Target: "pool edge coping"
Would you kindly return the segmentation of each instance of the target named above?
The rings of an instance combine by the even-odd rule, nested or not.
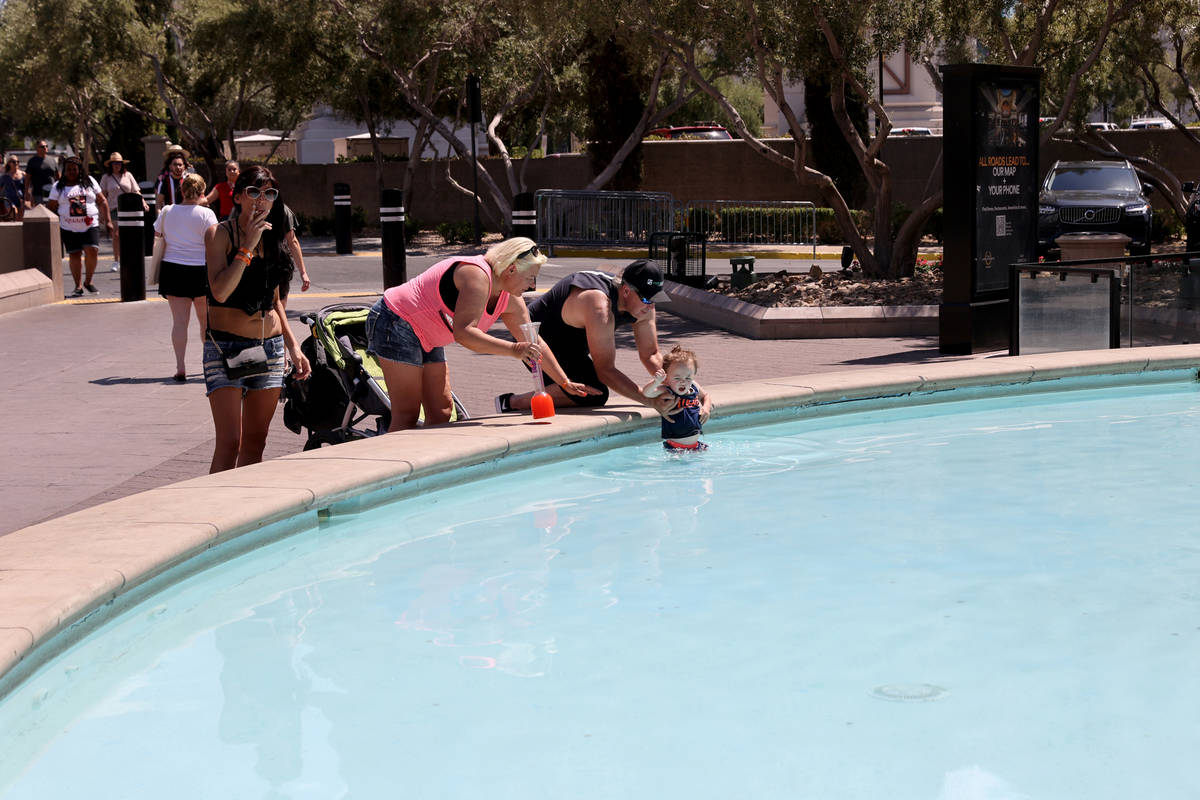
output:
[[[167,576],[201,562],[217,548],[231,549],[218,561],[236,554],[239,544],[248,549],[312,526],[330,509],[409,488],[418,493],[428,480],[465,467],[495,467],[513,455],[558,460],[567,453],[559,448],[626,434],[644,434],[647,442],[657,440],[656,413],[640,406],[624,405],[560,413],[547,425],[515,414],[483,417],[444,427],[408,431],[288,456],[233,471],[191,479],[105,503],[0,536],[0,699],[101,620],[103,610],[120,598],[156,589]],[[1200,345],[1173,345],[1160,347],[999,357],[781,377],[707,387],[714,400],[713,420],[788,408],[812,408],[881,398],[936,394],[962,388],[1002,387],[1092,376],[1200,369]]]

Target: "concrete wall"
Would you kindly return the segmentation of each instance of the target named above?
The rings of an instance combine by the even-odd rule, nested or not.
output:
[[[724,141],[652,141],[643,144],[644,166],[643,190],[670,192],[677,201],[746,200],[805,200],[824,205],[816,191],[799,186],[790,170],[774,165],[741,140]],[[325,165],[284,165],[273,167],[291,207],[307,215],[332,216],[333,182],[349,182],[354,205],[363,206],[372,225],[378,220],[375,164],[329,164]],[[923,198],[941,149],[941,137],[893,138],[886,143],[882,155],[892,169],[894,200],[913,208]],[[408,216],[429,223],[472,220],[471,198],[452,189],[445,177],[446,161],[422,161],[417,168],[406,204]],[[1129,154],[1156,157],[1182,180],[1200,179],[1200,150],[1177,131],[1114,131],[1109,140]],[[593,176],[587,156],[568,154],[530,161],[525,187],[531,192],[544,188],[583,189]],[[1083,148],[1053,143],[1042,150],[1042,173],[1057,159],[1096,158]],[[469,188],[473,184],[470,163],[452,159],[449,172],[458,183]],[[404,162],[384,163],[384,186],[402,186]],[[486,168],[506,190],[508,185],[499,159],[485,159]],[[771,145],[790,154],[791,140],[772,140]],[[932,184],[941,182],[940,166]]]
[[[353,205],[363,207],[372,226],[378,222],[378,185],[376,179],[376,166],[372,163],[348,164],[289,164],[269,167],[279,180],[286,203],[296,211],[312,216],[333,216],[333,184],[338,182],[350,184]],[[446,161],[422,161],[417,165],[405,204],[407,217],[425,222],[464,221],[473,219],[472,198],[453,189],[446,179]],[[531,160],[525,178],[528,192],[546,188],[583,188],[592,177],[587,157],[569,155]],[[385,188],[403,187],[405,162],[385,162],[383,166]],[[455,181],[469,189],[473,184],[473,173],[469,161],[450,160],[450,173]],[[508,185],[500,159],[484,159],[484,165],[499,185],[507,189]],[[486,197],[486,189],[481,181],[479,194]],[[493,228],[484,218],[485,227]]]
[[[58,218],[41,205],[27,212],[25,221],[0,223],[0,314],[55,302],[62,297],[62,260]]]
[[[0,222],[0,275],[25,269],[23,251],[22,222]]]

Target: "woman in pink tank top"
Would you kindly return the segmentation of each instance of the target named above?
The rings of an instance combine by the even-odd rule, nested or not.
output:
[[[543,370],[568,393],[581,396],[597,391],[567,378],[545,341],[527,342],[520,326],[531,320],[521,294],[536,285],[537,275],[546,258],[531,239],[516,237],[493,246],[482,256],[456,256],[439,262],[405,284],[387,290],[371,310],[367,320],[368,350],[379,358],[391,403],[390,432],[415,427],[423,405],[426,425],[448,422],[453,404],[443,346],[454,341],[475,352],[516,357],[528,365],[541,358]],[[485,332],[499,319],[517,341],[510,342]]]

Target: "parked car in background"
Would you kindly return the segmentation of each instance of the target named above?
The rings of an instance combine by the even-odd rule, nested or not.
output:
[[[1086,123],[1086,128],[1090,131],[1110,131],[1119,130],[1118,126],[1114,123],[1110,122],[1097,121]]]
[[[1151,185],[1142,183],[1130,161],[1058,161],[1053,164],[1043,182],[1039,199],[1038,252],[1042,257],[1058,250],[1055,240],[1060,236],[1069,233],[1120,233],[1130,237],[1129,249],[1130,255],[1144,255],[1150,252],[1153,212],[1147,196],[1152,190]]]
[[[706,122],[698,122],[689,125],[658,127],[647,132],[647,137],[656,137],[671,140],[729,140],[734,138],[725,127],[716,123]]]
[[[1162,118],[1146,118],[1142,119],[1136,119],[1131,122],[1129,130],[1167,129],[1170,129],[1174,127],[1169,120]]]
[[[924,137],[933,135],[931,129],[927,127],[903,127],[892,130],[891,135],[897,136],[910,137],[920,136]]]
[[[1193,181],[1182,182],[1182,191],[1189,196],[1185,217],[1186,250],[1190,252],[1200,251],[1200,192],[1197,192],[1197,182]]]

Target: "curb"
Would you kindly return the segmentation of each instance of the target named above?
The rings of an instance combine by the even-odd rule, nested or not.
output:
[[[559,415],[550,427],[513,415],[476,418],[465,424],[400,432],[289,456],[144,492],[41,523],[0,537],[0,561],[6,565],[5,580],[0,581],[0,700],[49,659],[118,612],[191,574],[244,551],[313,526],[331,514],[352,513],[398,497],[419,493],[443,481],[459,480],[464,467],[479,477],[513,465],[503,459],[523,455],[525,464],[565,457],[564,445],[589,447],[617,434],[658,442],[655,413],[642,407],[618,406]],[[932,396],[957,388],[1040,384],[1049,387],[1062,378],[1140,374],[1198,368],[1200,345],[1076,352],[882,368],[859,372],[792,376],[712,387],[715,418],[780,409],[847,408],[845,402],[923,393]]]
[[[836,306],[767,308],[666,280],[665,289],[672,300],[663,305],[662,310],[683,318],[699,322],[753,339],[857,338],[903,336],[929,336],[938,334],[939,306]]]

